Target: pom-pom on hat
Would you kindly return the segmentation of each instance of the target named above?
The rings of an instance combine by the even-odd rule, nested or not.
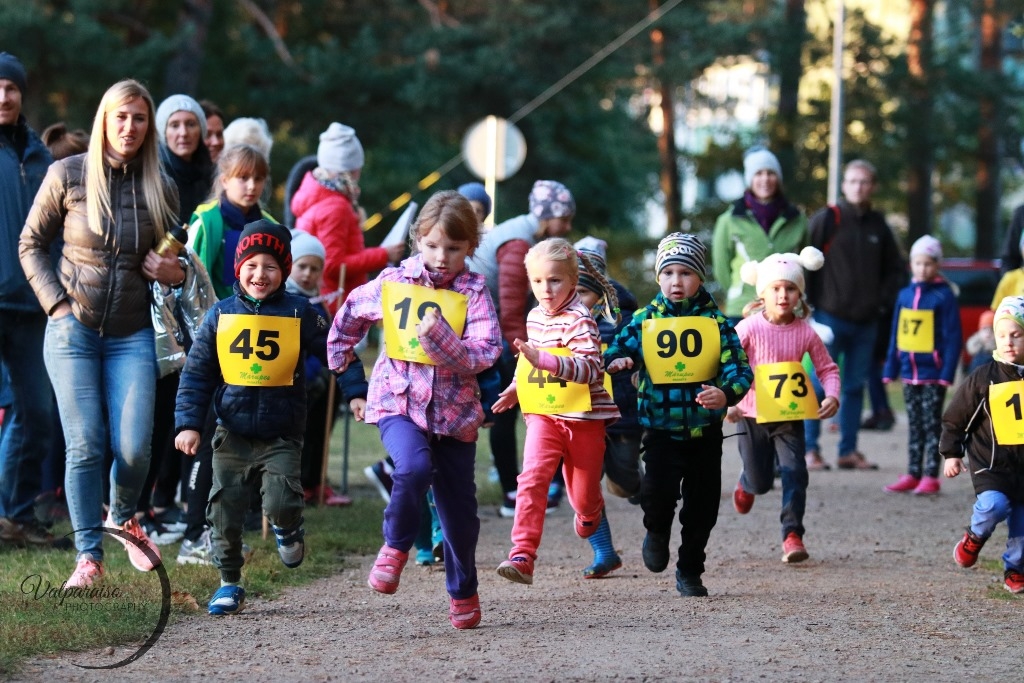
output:
[[[0,79],[4,79],[9,80],[16,85],[23,95],[27,92],[27,74],[22,62],[15,56],[5,51],[0,53]]]
[[[457,188],[457,192],[469,200],[480,202],[484,209],[485,217],[491,214],[492,202],[491,198],[487,193],[484,185],[478,182],[471,182],[462,185]]]
[[[656,259],[655,271],[657,276],[669,264],[682,264],[697,273],[703,283],[706,278],[706,258],[707,250],[704,244],[696,236],[686,233],[676,232],[668,235],[659,242]]]
[[[746,188],[750,188],[754,177],[759,170],[769,170],[775,173],[778,177],[780,182],[782,181],[782,171],[781,166],[776,156],[768,150],[762,147],[756,147],[747,152],[744,158],[744,179]]]
[[[1002,299],[995,311],[994,316],[993,325],[1003,319],[1011,319],[1020,327],[1024,330],[1024,297],[1020,296],[1009,296]]]
[[[759,262],[750,260],[742,265],[740,273],[742,281],[754,287],[758,296],[774,282],[781,280],[791,282],[797,286],[802,296],[805,290],[804,270],[817,271],[824,265],[824,257],[821,251],[813,247],[808,246],[801,250],[800,254],[790,253],[780,253],[771,255]]]
[[[317,163],[320,168],[333,172],[349,172],[361,169],[364,164],[364,151],[354,129],[338,122],[332,122],[326,131],[321,134],[317,154]]]
[[[917,256],[926,256],[936,261],[941,261],[943,255],[941,243],[934,237],[930,235],[924,235],[916,240],[911,247],[910,254],[911,259]]]
[[[576,205],[572,194],[564,184],[552,180],[537,180],[534,184],[529,196],[529,212],[539,220],[571,217],[575,215]]]
[[[202,108],[196,100],[186,94],[175,94],[163,100],[158,107],[155,116],[155,121],[160,141],[166,145],[166,127],[171,116],[178,111],[185,111],[194,114],[198,120],[201,131],[201,138],[205,139],[207,132],[207,123],[205,114]]]
[[[307,232],[294,228],[291,232],[291,250],[292,263],[297,262],[301,258],[307,256],[314,256],[319,258],[322,264],[326,262],[326,253],[325,248],[319,239]]]
[[[238,241],[235,253],[235,277],[239,277],[241,267],[247,259],[257,254],[263,253],[271,255],[282,269],[284,279],[290,274],[292,262],[291,245],[291,232],[283,226],[266,219],[261,219],[245,225]]]

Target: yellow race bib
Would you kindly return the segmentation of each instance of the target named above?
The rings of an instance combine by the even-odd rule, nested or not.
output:
[[[553,414],[587,412],[591,409],[590,385],[563,380],[532,366],[526,359],[524,355],[520,354],[517,364],[515,377],[520,408],[524,414]],[[547,348],[542,350],[557,356],[571,356],[571,350],[567,348]]]
[[[382,286],[383,325],[386,350],[389,358],[430,365],[435,364],[421,347],[415,327],[430,308],[439,308],[443,317],[452,328],[457,336],[461,337],[464,329],[468,304],[468,297],[452,290],[436,289],[413,284],[385,281]]]
[[[291,317],[233,314],[224,314],[219,317],[216,340],[221,373],[226,383],[241,386],[292,386],[300,351],[300,319]]]
[[[1024,444],[1024,414],[1022,414],[1022,402],[1024,402],[1024,381],[1013,381],[990,385],[989,390],[989,405],[997,444],[1001,446],[1014,446]]]
[[[705,382],[717,376],[721,357],[721,340],[719,327],[714,319],[700,316],[671,318],[654,318],[643,321],[641,336],[643,354],[648,373],[654,384],[667,384]]]
[[[921,310],[902,308],[899,316],[897,334],[897,349],[904,352],[915,353],[930,353],[934,351],[934,311],[929,309]]]
[[[756,422],[761,423],[813,419],[817,419],[818,403],[807,375],[800,362],[791,361],[757,365],[755,369],[755,396],[757,412]]]
[[[609,396],[614,400],[613,385],[611,373],[605,372],[604,375],[603,385]],[[602,343],[601,347],[602,355],[607,349],[609,345]]]

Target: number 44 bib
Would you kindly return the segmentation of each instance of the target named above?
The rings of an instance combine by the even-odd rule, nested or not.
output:
[[[255,315],[223,314],[219,317],[217,331],[217,348],[221,372],[227,384],[244,386],[291,386],[298,361],[300,348],[300,318]]]
[[[518,359],[515,375],[517,391],[520,407],[524,414],[553,414],[587,412],[592,408],[589,385],[563,380],[532,366],[522,353]],[[567,348],[546,348],[542,350],[557,356],[571,356],[571,350]]]

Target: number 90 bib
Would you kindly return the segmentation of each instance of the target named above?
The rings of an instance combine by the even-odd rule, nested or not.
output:
[[[383,322],[385,345],[388,356],[393,359],[431,365],[435,364],[421,347],[415,327],[429,309],[438,308],[457,336],[461,337],[464,329],[468,305],[468,297],[452,290],[430,288],[413,284],[385,281],[382,286]]]
[[[300,318],[254,315],[223,314],[219,317],[217,331],[217,348],[221,371],[225,383],[242,386],[291,386],[298,361],[300,348]]]
[[[667,384],[705,382],[717,376],[721,357],[721,337],[717,322],[713,319],[701,316],[689,316],[676,318],[654,318],[643,321],[641,336],[644,359],[651,381],[655,384]]]

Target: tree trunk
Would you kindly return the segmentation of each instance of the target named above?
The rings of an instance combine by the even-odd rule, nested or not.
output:
[[[796,132],[798,121],[798,108],[799,84],[802,73],[802,52],[807,33],[805,4],[803,0],[786,0],[785,13],[785,25],[782,38],[777,46],[776,70],[779,75],[779,96],[778,107],[771,132],[772,148],[779,160],[783,179],[794,179],[797,165]]]
[[[908,98],[908,189],[907,195],[908,211],[908,244],[920,237],[931,232],[933,215],[931,179],[934,166],[932,132],[933,102],[930,85],[933,4],[933,0],[912,0],[910,8],[911,24],[907,52],[908,68],[910,79]]]
[[[983,92],[979,102],[978,159],[976,174],[976,253],[978,257],[991,258],[995,253],[995,238],[998,228],[1000,193],[999,180],[999,139],[998,132],[999,98],[993,89]],[[1001,23],[997,8],[997,0],[981,0],[979,21],[980,33],[980,71],[985,83],[998,83],[1001,70]]]
[[[182,8],[179,16],[178,33],[181,38],[180,46],[168,61],[165,74],[164,97],[179,93],[195,95],[199,92],[200,69],[205,49],[205,44],[212,12],[212,0],[187,0],[182,3]]]
[[[677,231],[681,225],[681,198],[676,146],[674,132],[675,120],[672,87],[659,68],[664,64],[664,34],[662,28],[655,28],[651,33],[654,66],[661,98],[660,108],[662,114],[663,128],[658,140],[658,146],[660,162],[660,187],[664,196],[666,219],[666,233]],[[658,0],[649,0],[650,11],[656,11],[660,4]]]

